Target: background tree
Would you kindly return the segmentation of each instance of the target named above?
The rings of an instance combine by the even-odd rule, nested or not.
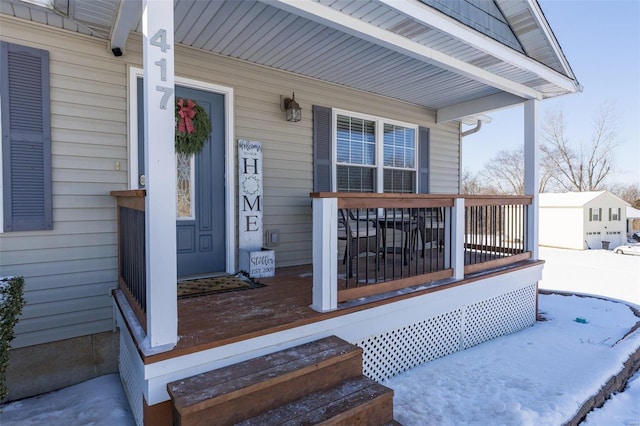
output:
[[[524,146],[510,151],[503,150],[487,162],[484,167],[479,173],[480,185],[485,188],[486,193],[520,195],[524,194]],[[539,192],[546,192],[551,176],[547,166],[548,160],[542,155],[539,167]]]
[[[635,208],[640,209],[640,184],[637,183],[633,184],[628,184],[614,183],[616,184],[607,185],[605,188],[628,203]]]
[[[613,106],[608,103],[604,103],[598,112],[593,123],[593,132],[590,143],[581,143],[576,147],[571,144],[565,134],[565,125],[563,113],[559,110],[549,113],[546,121],[542,127],[543,142],[541,148],[546,164],[550,169],[553,182],[560,191],[592,191],[602,189],[606,179],[614,170],[614,150],[619,144],[617,136],[617,114]]]
[[[470,169],[466,168],[463,172],[461,180],[461,194],[476,195],[485,193],[483,186],[480,181],[477,175],[474,174]]]

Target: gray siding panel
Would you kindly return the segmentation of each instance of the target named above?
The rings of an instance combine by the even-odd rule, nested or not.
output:
[[[51,107],[51,179],[53,228],[48,230],[0,233],[0,275],[22,275],[26,278],[25,297],[27,302],[11,346],[20,347],[111,330],[113,326],[110,290],[116,286],[117,266],[115,226],[115,202],[108,192],[117,189],[126,189],[127,171],[126,67],[107,52],[102,42],[82,36],[63,37],[61,31],[51,31],[42,26],[29,24],[22,21],[0,17],[1,40],[48,51]],[[120,163],[120,171],[115,170],[115,162]]]

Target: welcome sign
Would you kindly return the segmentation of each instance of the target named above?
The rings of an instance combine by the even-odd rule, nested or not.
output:
[[[238,140],[239,208],[239,241],[240,255],[239,264],[241,269],[249,273],[249,276],[254,278],[274,276],[275,272],[275,252],[271,250],[262,250],[263,238],[263,180],[262,176],[263,169],[262,165],[263,159],[261,142],[256,141]]]
[[[239,249],[244,250],[260,250],[263,243],[263,170],[262,163],[263,159],[261,142],[255,141],[239,140],[238,144],[239,208]]]

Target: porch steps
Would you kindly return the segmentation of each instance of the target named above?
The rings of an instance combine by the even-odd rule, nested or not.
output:
[[[298,400],[269,411],[263,414],[239,423],[242,426],[286,425],[315,425],[320,424],[343,425],[373,425],[380,424],[380,419],[393,420],[385,416],[392,412],[393,392],[389,389],[364,376],[359,376],[344,381],[331,389],[310,394]]]
[[[378,384],[362,375],[362,349],[334,336],[312,342],[197,375],[168,384],[167,388],[172,401],[174,425],[229,425],[243,422],[247,425],[310,424],[344,425],[349,424],[378,425],[393,424],[393,391]]]

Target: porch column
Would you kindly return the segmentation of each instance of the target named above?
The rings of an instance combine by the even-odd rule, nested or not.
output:
[[[174,134],[175,130],[174,67],[174,49],[173,0],[142,0],[143,59],[144,77],[144,111],[146,190],[146,249],[147,339],[151,348],[163,347],[172,348],[177,342],[177,284],[176,227],[176,188]]]
[[[538,213],[539,197],[539,156],[538,101],[535,99],[524,101],[524,158],[525,162],[524,173],[524,189],[525,195],[533,195],[532,203],[527,208],[527,215],[528,219],[526,233],[526,250],[531,252],[533,261],[538,259],[538,235],[539,217]]]
[[[465,231],[465,198],[455,198],[452,210],[452,240],[451,244],[452,250],[452,259],[451,266],[453,269],[453,278],[459,280],[464,279],[464,261],[465,251],[464,247]],[[445,247],[448,247],[447,243],[445,241]]]
[[[337,309],[337,221],[338,207],[337,198],[313,198],[312,205],[312,218],[313,222],[312,235],[313,282],[312,309],[321,312],[325,312]]]

